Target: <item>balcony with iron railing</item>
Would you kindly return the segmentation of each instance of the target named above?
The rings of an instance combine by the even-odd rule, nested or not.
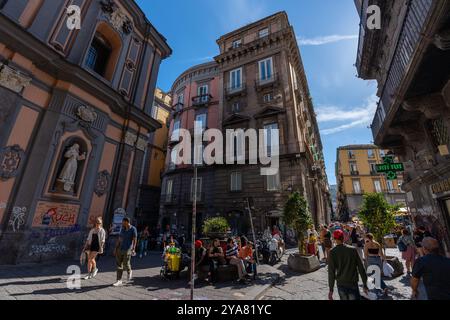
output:
[[[397,92],[405,78],[420,42],[423,36],[422,32],[430,12],[433,4],[433,0],[414,0],[407,2],[408,7],[399,38],[394,53],[391,63],[388,69],[386,80],[381,91],[381,96],[374,119],[371,126],[373,135],[376,141],[383,127],[386,126],[385,119],[394,111],[392,107],[398,92]]]
[[[232,86],[230,85],[225,88],[225,96],[229,99],[236,96],[240,95],[244,95],[248,92],[247,91],[245,83],[242,83],[238,86]]]
[[[174,113],[176,113],[181,112],[184,107],[184,103],[178,102],[176,104],[172,106],[172,107],[174,111]]]
[[[212,100],[212,95],[208,94],[204,94],[206,95],[201,95],[193,97],[192,100],[193,106],[199,107],[208,105]]]
[[[263,79],[259,78],[258,77],[255,81],[255,87],[257,91],[259,91],[267,87],[275,87],[279,85],[279,77],[277,73],[274,73]]]

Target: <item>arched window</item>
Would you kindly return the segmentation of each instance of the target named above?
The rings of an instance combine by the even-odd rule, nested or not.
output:
[[[98,26],[88,51],[87,52],[85,62],[86,67],[90,69],[107,80],[111,81],[115,71],[117,62],[121,49],[121,40],[120,36],[105,23],[101,22]]]

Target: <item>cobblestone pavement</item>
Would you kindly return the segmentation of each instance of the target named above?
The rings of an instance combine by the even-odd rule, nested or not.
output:
[[[287,266],[287,259],[289,254],[284,256],[282,263],[276,266],[283,274],[275,284],[260,297],[261,300],[324,300],[328,299],[328,294],[329,290],[328,283],[328,270],[325,264],[322,264],[320,269],[315,272],[307,274],[301,274],[291,271]],[[411,291],[409,283],[410,278],[406,276],[406,266],[405,269],[405,274],[394,279],[385,279],[385,282],[391,291],[391,294],[382,300],[409,300],[411,296]],[[387,256],[400,256],[400,252],[396,249],[387,249]],[[426,299],[426,294],[424,291],[423,283],[420,287],[420,295],[419,299]],[[335,300],[339,300],[336,288],[333,297]],[[293,253],[292,249],[290,252]]]
[[[186,300],[190,298],[190,290],[187,283],[187,272],[182,273],[180,280],[163,280],[160,275],[161,263],[161,257],[159,253],[151,253],[146,257],[140,259],[134,256],[132,261],[133,273],[133,280],[121,287],[113,287],[116,277],[114,261],[114,257],[101,257],[98,263],[99,272],[96,278],[88,280],[81,280],[81,289],[71,290],[67,288],[67,280],[69,276],[66,272],[68,265],[77,263],[76,261],[63,263],[31,265],[25,266],[0,266],[0,300],[10,300],[14,299],[21,300],[105,300]],[[213,286],[205,284],[196,283],[195,299],[202,300],[230,300],[255,299],[275,281],[281,273],[275,268],[268,266],[259,266],[260,278],[249,285],[241,285],[236,282],[221,283]]]

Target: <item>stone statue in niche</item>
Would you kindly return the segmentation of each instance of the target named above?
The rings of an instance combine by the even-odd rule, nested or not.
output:
[[[79,148],[80,150],[79,144],[75,143],[69,149],[63,156],[67,159],[57,181],[63,185],[63,190],[67,192],[74,192],[74,188],[78,167],[78,162],[86,159],[86,153],[80,154]]]

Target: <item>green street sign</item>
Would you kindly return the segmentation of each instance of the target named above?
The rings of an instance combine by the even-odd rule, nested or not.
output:
[[[383,164],[380,164],[376,165],[377,174],[378,173],[385,173],[388,180],[393,180],[397,179],[397,172],[402,172],[404,171],[404,167],[403,163],[394,163],[394,157],[390,156],[386,156],[383,160]]]

